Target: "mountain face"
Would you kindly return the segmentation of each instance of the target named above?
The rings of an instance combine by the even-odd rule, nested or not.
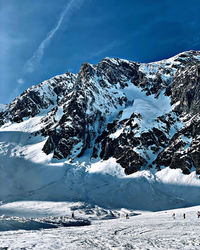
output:
[[[50,155],[59,160],[64,159],[74,162],[84,158],[87,162],[104,160],[115,158],[127,175],[140,170],[151,168],[159,170],[165,167],[182,169],[183,173],[188,174],[196,169],[196,174],[200,174],[200,52],[194,51],[188,51],[166,60],[150,63],[139,63],[121,59],[104,58],[98,65],[83,63],[78,74],[67,73],[52,78],[28,89],[0,111],[0,127],[5,127],[9,124],[19,124],[34,117],[41,117],[39,129],[33,130],[30,136],[35,138],[42,137],[44,141],[42,150],[46,155]]]

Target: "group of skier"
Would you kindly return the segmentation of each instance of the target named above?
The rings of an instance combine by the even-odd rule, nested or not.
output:
[[[173,220],[174,219],[176,218],[176,214],[174,212],[172,215]],[[200,211],[197,211],[197,217],[200,218]],[[75,218],[74,213],[75,212],[72,212],[72,216],[70,216],[74,219]],[[183,219],[187,218],[186,217],[186,215],[184,212],[183,214]],[[126,217],[126,219],[129,219],[129,215],[127,212]]]
[[[173,213],[172,216],[173,219],[177,218],[176,217],[175,213]],[[186,218],[186,214],[184,212],[183,214],[183,218],[185,219]]]
[[[197,211],[197,217],[200,218],[200,211]],[[172,216],[173,219],[177,218],[176,217],[175,213],[173,213]],[[185,219],[186,218],[186,214],[184,212],[183,214],[183,218]]]

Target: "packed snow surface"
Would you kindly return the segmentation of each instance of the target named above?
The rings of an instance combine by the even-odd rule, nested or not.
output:
[[[197,218],[197,213],[200,209],[200,206],[157,212],[144,212],[140,211],[135,217],[133,212],[124,209],[118,211],[118,215],[115,219],[101,220],[100,216],[96,213],[96,220],[92,220],[92,224],[88,226],[72,227],[63,227],[35,230],[17,230],[17,228],[6,232],[0,230],[0,246],[9,249],[64,249],[71,250],[84,249],[125,249],[148,249],[152,250],[157,249],[178,249],[197,250],[200,246],[200,238],[199,234],[200,226],[200,219]],[[75,204],[66,203],[26,202],[18,202],[4,205],[0,207],[0,213],[5,213],[4,217],[8,214],[14,216],[19,215],[20,211],[28,212],[34,217],[44,214],[64,215],[68,214],[71,208],[76,207]],[[74,210],[75,217],[87,217],[86,212],[94,216],[95,211],[103,212],[102,208],[86,208]],[[129,219],[126,219],[126,214],[129,214]],[[175,219],[171,216],[175,212]],[[80,203],[77,207],[81,208]],[[81,214],[80,211],[85,212]],[[183,216],[185,213],[185,220]]]

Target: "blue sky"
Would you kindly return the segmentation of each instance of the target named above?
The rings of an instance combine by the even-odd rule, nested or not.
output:
[[[1,86],[0,97],[0,103],[8,103],[25,89],[57,74],[61,74],[67,71],[77,73],[83,61],[95,64],[106,56],[124,58],[135,61],[144,62],[154,61],[169,57],[183,51],[192,49],[196,50],[200,50],[200,0],[194,0],[87,0],[0,0],[0,82]]]

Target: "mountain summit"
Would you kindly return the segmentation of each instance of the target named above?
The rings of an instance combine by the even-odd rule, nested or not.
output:
[[[78,74],[67,73],[54,77],[28,89],[4,108],[0,110],[0,123],[2,131],[14,126],[16,131],[22,128],[21,132],[29,134],[24,140],[29,150],[21,151],[25,158],[29,158],[29,153],[35,151],[39,161],[40,155],[46,154],[48,158],[62,160],[70,162],[93,162],[115,158],[127,175],[140,170],[152,168],[159,170],[165,167],[182,169],[183,173],[188,174],[195,170],[200,175],[200,51],[188,51],[179,54],[169,59],[151,63],[138,63],[122,59],[110,58],[105,58],[97,65],[83,63]],[[37,141],[37,150],[30,149],[34,144],[28,140]],[[11,152],[9,148],[4,145],[4,152]]]

